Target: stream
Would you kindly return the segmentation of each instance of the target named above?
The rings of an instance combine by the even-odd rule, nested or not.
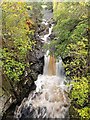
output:
[[[67,92],[68,90],[67,86],[64,84],[65,80],[66,77],[64,73],[64,69],[62,64],[62,60],[59,56],[59,58],[57,61],[52,54],[50,57],[49,53],[49,49],[44,56],[44,63],[43,73],[42,75],[38,75],[38,79],[35,82],[36,86],[36,90],[31,92],[28,97],[29,98],[24,98],[22,102],[21,101],[21,105],[16,107],[16,109],[14,113],[14,118],[15,116],[16,120],[25,120],[25,118],[60,118],[60,120],[64,119],[67,120],[69,119],[69,115],[68,111],[70,106],[70,100],[69,100]],[[44,35],[45,36],[39,36],[42,40],[42,42],[47,43],[49,44],[48,37],[51,35],[53,27],[53,23],[49,28],[49,33]],[[48,25],[48,21],[47,23],[46,20],[43,20],[42,24]]]

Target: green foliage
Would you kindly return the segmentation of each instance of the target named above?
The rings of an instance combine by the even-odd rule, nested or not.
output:
[[[89,118],[89,114],[88,112],[89,108],[88,103],[89,102],[88,99],[89,88],[88,81],[89,80],[88,73],[88,59],[87,61],[88,55],[88,14],[87,5],[88,7],[89,3],[84,3],[80,2],[76,3],[56,3],[54,0],[54,8],[53,6],[54,12],[54,17],[57,22],[57,23],[54,28],[54,30],[56,34],[56,40],[51,41],[50,47],[48,48],[51,48],[51,45],[52,47],[54,42],[55,49],[54,53],[57,57],[60,56],[62,57],[65,62],[64,65],[66,71],[66,75],[70,77],[72,79],[73,89],[70,96],[72,101],[73,104],[74,102],[74,109],[78,112],[82,119],[83,118]],[[78,108],[80,107],[81,109]],[[66,59],[67,58],[69,59]]]
[[[82,120],[84,118],[88,120],[90,119],[90,108],[86,107],[85,107],[81,109],[76,109],[78,112],[81,117],[82,115]]]
[[[15,91],[16,92],[18,93],[18,91],[16,91],[17,85],[22,79],[23,73],[24,75],[25,69],[26,67],[30,67],[31,63],[29,63],[27,59],[27,55],[29,51],[32,51],[32,49],[35,44],[35,40],[33,40],[33,37],[36,29],[36,25],[37,25],[39,20],[38,19],[41,14],[40,9],[41,11],[40,5],[42,4],[38,4],[38,8],[36,4],[37,3],[15,2],[2,2],[2,38],[2,49],[0,49],[1,54],[0,59],[1,57],[2,61],[0,61],[0,65],[3,66],[3,74],[4,78],[2,79],[7,79],[2,81],[2,86],[7,92],[8,90],[5,84],[10,83],[11,87],[12,87],[11,90],[10,94],[15,94],[16,97]],[[35,15],[36,13],[36,17]],[[7,83],[5,83],[6,81]],[[37,14],[38,13],[40,14]]]
[[[2,25],[3,29],[2,27],[3,37],[3,41],[8,49],[16,54],[19,53],[17,54],[21,56],[17,56],[19,60],[20,59],[23,59],[24,55],[25,56],[28,49],[28,48],[31,49],[32,44],[27,34],[28,34],[28,31],[26,23],[26,18],[28,18],[29,20],[28,14],[26,10],[26,4],[21,2],[14,3],[12,2],[13,3],[7,2],[9,3],[3,3],[2,6],[2,23],[3,27]]]
[[[75,81],[77,82],[72,82],[73,85],[74,85],[74,87],[71,95],[72,100],[76,100],[76,103],[81,106],[83,106],[83,105],[88,103],[88,92],[89,92],[88,80],[85,77],[79,78],[79,77],[78,78],[74,78]],[[77,99],[77,100],[76,99]]]
[[[32,49],[32,44],[33,44],[28,36],[28,31],[26,23],[26,18],[28,18],[28,16],[26,8],[26,4],[21,2],[14,3],[12,2],[6,2],[5,4],[5,1],[2,5],[2,25],[3,41],[3,51],[2,55],[3,53],[4,68],[4,72],[8,77],[11,80],[18,81],[19,79],[20,81],[19,76],[22,75],[25,68],[25,57],[27,53],[27,51]]]
[[[12,59],[10,60],[6,60],[6,62],[4,66],[5,69],[4,73],[7,74],[8,78],[12,80],[20,81],[20,77],[19,79],[20,75],[22,75],[25,68],[25,65],[23,63],[15,61],[16,60]]]
[[[53,3],[51,2],[50,2],[43,3],[46,5],[46,9],[51,10],[53,9]]]

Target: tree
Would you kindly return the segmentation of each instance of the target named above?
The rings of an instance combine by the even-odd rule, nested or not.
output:
[[[88,95],[89,91],[88,78],[89,80],[88,71],[87,59],[88,57],[88,11],[87,6],[88,8],[89,3],[80,2],[72,3],[64,3],[66,2],[61,3],[54,1],[53,5],[54,13],[54,18],[57,22],[57,23],[53,29],[56,35],[56,36],[55,40],[52,40],[51,45],[50,43],[49,48],[54,45],[55,47],[55,51],[54,53],[56,57],[61,56],[64,61],[64,66],[66,71],[66,75],[70,77],[72,79],[73,89],[71,92],[70,97],[72,101],[72,104],[74,108],[74,110],[78,112],[82,119],[83,118],[90,119],[89,113],[89,109],[90,110],[88,106],[89,102]]]
[[[27,8],[27,4],[23,2],[3,2],[2,5],[2,32],[3,36],[2,38],[3,48],[1,50],[2,54],[3,70],[3,82],[2,86],[5,91],[7,91],[8,95],[12,95],[14,98],[19,99],[17,88],[17,83],[21,80],[21,76],[22,76],[25,70],[25,67],[29,64],[26,59],[27,54],[30,49],[31,52],[32,48],[32,47],[35,43],[32,38],[32,34],[34,34],[34,28],[32,26],[34,25],[33,21],[29,18],[29,16]],[[29,20],[31,22],[29,26],[28,27],[27,20]],[[8,87],[6,86],[9,85]]]

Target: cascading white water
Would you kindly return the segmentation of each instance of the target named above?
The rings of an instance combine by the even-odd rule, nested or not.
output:
[[[49,29],[49,33],[43,36],[45,37],[40,36],[42,37],[41,38],[45,44],[46,43],[48,42],[49,43],[48,39],[47,39],[50,35],[52,31],[53,27],[53,23]],[[47,25],[48,23],[47,22],[43,22],[43,24]]]
[[[67,120],[68,111],[70,103],[68,96],[66,92],[67,92],[67,88],[64,84],[64,81],[65,77],[63,73],[62,75],[63,65],[62,67],[62,62],[61,57],[59,60],[55,60],[54,57],[49,55],[49,51],[47,51],[44,58],[45,58],[45,62],[43,75],[39,75],[37,81],[35,81],[36,86],[36,90],[29,94],[28,98],[23,100],[21,104],[16,110],[14,115],[17,120],[24,120],[24,118],[62,118],[67,118],[64,120]],[[47,38],[51,33],[53,27],[49,28],[49,34],[45,35],[42,39],[45,43],[47,42]]]

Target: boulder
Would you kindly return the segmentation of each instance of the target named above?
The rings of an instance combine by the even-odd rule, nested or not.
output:
[[[49,34],[49,36],[52,41],[55,37],[55,34],[53,32],[50,36]]]

